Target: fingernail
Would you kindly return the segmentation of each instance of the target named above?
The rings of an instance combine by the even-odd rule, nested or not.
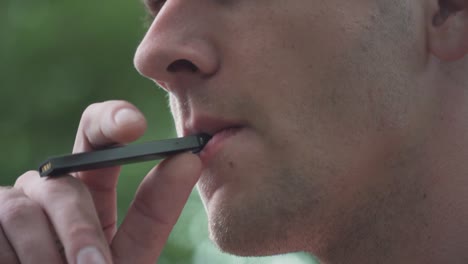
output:
[[[77,263],[80,264],[105,264],[105,260],[103,256],[96,248],[92,247],[85,247],[79,251],[77,258]]]
[[[114,117],[114,121],[115,121],[117,125],[129,125],[134,124],[138,122],[141,122],[142,118],[141,114],[134,110],[127,108],[123,108],[119,110],[118,110]]]

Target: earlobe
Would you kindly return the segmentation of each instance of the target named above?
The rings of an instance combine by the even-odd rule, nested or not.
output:
[[[438,8],[435,11],[431,21],[428,26],[429,49],[432,54],[442,60],[448,61],[452,61],[460,59],[468,54],[468,0],[439,0]]]

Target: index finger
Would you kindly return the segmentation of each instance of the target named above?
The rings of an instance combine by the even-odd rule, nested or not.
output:
[[[144,132],[146,128],[146,122],[144,117],[138,109],[130,103],[125,101],[113,100],[90,105],[84,111],[80,121],[73,150],[74,153],[95,150],[110,145],[118,143],[129,143],[139,138]]]
[[[146,122],[144,117],[138,109],[130,103],[123,101],[108,101],[100,103],[92,104],[83,113],[77,133],[75,143],[73,150],[74,153],[90,151],[111,145],[127,143],[135,140],[143,134],[146,128]],[[89,190],[93,198],[97,212],[106,236],[107,240],[110,241],[116,229],[117,216],[116,207],[116,193],[117,179],[120,172],[120,167],[111,167],[102,169],[75,173],[74,175],[85,183]]]

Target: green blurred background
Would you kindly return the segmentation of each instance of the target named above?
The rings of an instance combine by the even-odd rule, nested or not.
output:
[[[81,113],[90,103],[114,99],[122,99],[134,103],[147,117],[149,126],[145,135],[140,141],[174,137],[175,133],[164,93],[151,82],[143,78],[134,70],[132,60],[135,49],[145,32],[146,13],[138,0],[71,1],[41,0],[0,0],[0,74],[1,122],[0,137],[2,150],[0,154],[1,169],[0,185],[12,185],[17,177],[27,170],[36,169],[37,165],[48,156],[70,152]],[[221,253],[208,239],[206,215],[195,189],[172,234],[158,263],[194,263],[199,264],[222,263],[283,263],[292,264],[315,263],[311,257],[305,254],[294,254],[262,258],[240,258]],[[148,162],[142,164],[125,166],[119,181],[118,202],[120,221],[124,215],[138,185],[142,178],[156,162]]]

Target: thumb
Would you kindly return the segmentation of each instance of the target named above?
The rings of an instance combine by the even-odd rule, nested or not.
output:
[[[122,263],[155,263],[161,252],[168,238],[170,233],[180,214],[189,196],[201,173],[201,163],[198,157],[192,154],[186,153],[164,160],[145,177],[138,190],[128,213],[118,231],[111,245],[111,248],[115,264]]]

